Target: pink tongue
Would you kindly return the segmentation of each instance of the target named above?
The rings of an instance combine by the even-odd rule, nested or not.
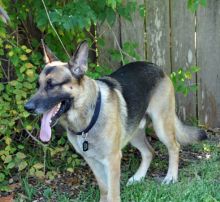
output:
[[[40,137],[41,141],[46,142],[48,142],[51,138],[51,132],[50,121],[54,112],[56,111],[57,107],[56,105],[54,108],[53,108],[49,111],[44,113],[42,118],[41,121]]]

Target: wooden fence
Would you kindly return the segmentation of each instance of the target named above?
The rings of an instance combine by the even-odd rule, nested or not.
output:
[[[177,95],[178,112],[183,120],[193,117],[199,119],[201,124],[204,124],[209,127],[220,127],[220,0],[209,0],[206,8],[200,8],[195,14],[187,9],[187,0],[138,0],[136,4],[144,4],[146,7],[146,18],[141,18],[137,12],[132,17],[132,23],[118,17],[113,27],[103,24],[98,27],[97,31],[98,35],[102,35],[104,39],[108,42],[99,54],[99,60],[100,64],[109,66],[114,69],[120,66],[120,63],[112,61],[111,56],[106,50],[110,48],[115,48],[122,47],[125,42],[130,41],[134,42],[138,44],[137,52],[141,55],[141,59],[153,62],[161,66],[168,74],[176,70],[181,67],[185,68],[196,65],[200,67],[201,71],[193,77],[193,81],[199,85],[197,93],[190,93],[186,98],[182,95]]]

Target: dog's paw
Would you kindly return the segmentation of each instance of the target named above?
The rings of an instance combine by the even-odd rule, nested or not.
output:
[[[139,183],[144,180],[144,177],[138,178],[134,176],[133,176],[130,178],[129,179],[126,185],[127,186],[129,186],[134,184]]]
[[[166,176],[162,182],[162,184],[166,184],[175,183],[177,182],[177,177],[173,176]]]

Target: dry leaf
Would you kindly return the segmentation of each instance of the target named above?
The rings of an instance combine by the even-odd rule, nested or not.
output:
[[[13,202],[13,195],[11,195],[4,197],[0,197],[0,202]]]

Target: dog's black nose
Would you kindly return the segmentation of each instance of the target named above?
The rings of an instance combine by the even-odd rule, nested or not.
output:
[[[35,104],[34,103],[29,101],[30,102],[28,102],[24,105],[24,109],[29,112],[30,112],[30,113],[35,111]]]

